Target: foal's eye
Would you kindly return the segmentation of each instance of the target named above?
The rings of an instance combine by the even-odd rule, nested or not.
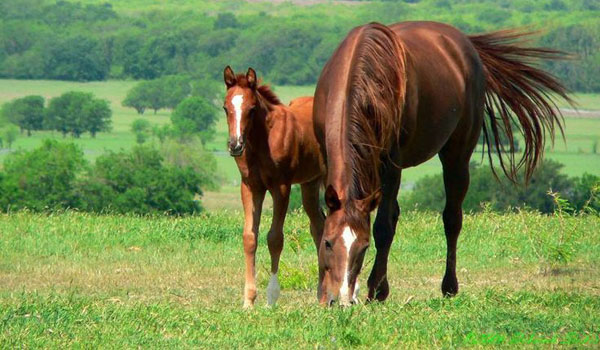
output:
[[[328,250],[332,250],[332,245],[330,241],[329,240],[325,240],[325,248]]]

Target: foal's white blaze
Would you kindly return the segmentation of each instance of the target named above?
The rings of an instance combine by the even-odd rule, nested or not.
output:
[[[236,136],[238,140],[241,135],[240,125],[241,123],[242,113],[243,95],[234,95],[231,101],[234,107],[236,126]]]
[[[267,289],[267,299],[268,305],[273,306],[276,302],[279,297],[280,293],[280,286],[278,280],[277,273],[273,274],[272,273]]]
[[[342,238],[344,245],[346,249],[346,257],[343,270],[344,272],[344,276],[341,288],[340,289],[340,305],[349,305],[356,297],[357,292],[356,287],[353,295],[350,295],[349,290],[349,275],[348,266],[350,250],[352,245],[356,239],[356,235],[350,227],[346,226],[342,233]]]

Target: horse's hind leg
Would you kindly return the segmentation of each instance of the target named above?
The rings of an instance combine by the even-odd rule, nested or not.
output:
[[[289,201],[290,185],[286,184],[282,184],[270,190],[273,200],[273,217],[271,227],[267,237],[268,246],[271,258],[271,275],[268,287],[267,288],[267,299],[268,305],[274,305],[279,297],[280,291],[280,287],[277,276],[279,264],[280,256],[283,248],[284,242],[283,228]]]
[[[246,182],[242,180],[241,189],[241,193],[245,216],[243,235],[243,242],[244,248],[246,269],[245,274],[244,301],[244,308],[252,307],[256,298],[255,267],[255,258],[262,206],[266,190],[255,185],[253,188]]]
[[[445,208],[443,212],[443,220],[445,233],[447,244],[447,254],[446,269],[441,288],[444,296],[454,296],[458,291],[458,283],[456,275],[456,258],[457,242],[462,226],[463,215],[462,204],[468,189],[469,183],[469,157],[457,157],[447,151],[440,153],[440,157],[443,167],[443,176],[446,195],[446,201]]]
[[[388,164],[382,175],[382,197],[373,228],[373,232],[375,244],[377,250],[374,264],[367,283],[369,288],[367,301],[376,300],[383,301],[389,296],[389,286],[387,278],[387,268],[389,252],[395,233],[396,226],[400,212],[397,201],[397,197],[401,179],[401,170],[397,168],[392,164]]]
[[[322,181],[320,178],[301,185],[302,195],[302,201],[304,209],[310,221],[310,229],[312,237],[316,247],[318,258],[319,247],[321,242],[324,226],[325,217],[319,205],[319,187]],[[317,290],[317,299],[321,302],[325,302],[322,283],[323,271],[319,271],[319,280]]]

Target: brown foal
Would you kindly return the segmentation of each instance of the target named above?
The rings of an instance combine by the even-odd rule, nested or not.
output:
[[[245,216],[243,239],[246,266],[244,296],[244,307],[252,307],[257,296],[255,260],[262,206],[266,191],[270,191],[273,201],[273,218],[267,238],[271,261],[271,276],[267,290],[267,301],[270,306],[276,303],[280,289],[277,276],[280,257],[284,244],[283,227],[288,206],[291,184],[301,184],[303,206],[310,220],[311,233],[318,253],[324,222],[324,216],[319,206],[319,189],[323,181],[325,167],[313,127],[312,115],[313,97],[303,97],[293,100],[288,107],[283,105],[275,94],[265,85],[258,85],[255,71],[250,67],[246,74],[235,75],[229,66],[224,69],[224,79],[227,89],[224,105],[229,128],[229,153],[234,157],[241,175],[241,195]]]

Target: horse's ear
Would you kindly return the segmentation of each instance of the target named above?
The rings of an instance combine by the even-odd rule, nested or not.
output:
[[[248,68],[248,70],[246,74],[246,79],[250,88],[254,90],[256,88],[257,82],[256,73],[254,69],[250,68]]]
[[[224,70],[224,81],[228,89],[229,88],[230,88],[236,84],[236,79],[235,74],[229,65]]]
[[[375,209],[379,205],[381,198],[381,192],[382,191],[378,190],[377,191],[373,193],[365,198],[360,200],[355,201],[356,208],[360,211],[364,213],[369,213]]]
[[[341,208],[341,202],[336,191],[335,190],[332,185],[329,185],[326,190],[325,193],[325,201],[327,206],[330,210],[332,212],[337,210]]]

